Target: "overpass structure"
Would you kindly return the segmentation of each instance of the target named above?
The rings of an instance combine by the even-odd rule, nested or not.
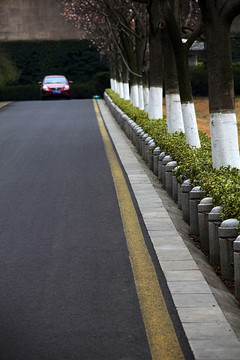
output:
[[[62,7],[57,0],[0,0],[0,41],[23,40],[52,40],[75,39],[79,39],[83,37],[83,33],[70,24],[65,21],[61,14]]]

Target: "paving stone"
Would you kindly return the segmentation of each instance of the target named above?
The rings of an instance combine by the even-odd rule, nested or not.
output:
[[[216,306],[218,305],[215,298],[212,294],[196,294],[182,293],[184,294],[176,293],[171,294],[173,295],[174,302],[177,307],[177,308],[184,307],[182,308],[191,307],[203,307],[207,305],[210,306]]]
[[[210,294],[212,293],[210,288],[205,281],[168,281],[168,285],[170,290],[172,294],[176,293],[191,294]]]

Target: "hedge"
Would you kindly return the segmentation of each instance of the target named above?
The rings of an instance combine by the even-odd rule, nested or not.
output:
[[[156,144],[160,149],[173,157],[177,162],[179,166],[176,173],[178,181],[181,182],[189,178],[194,186],[199,185],[204,190],[204,195],[212,197],[214,206],[222,206],[222,219],[233,218],[240,220],[240,170],[235,168],[228,167],[217,170],[212,167],[211,142],[210,138],[204,133],[199,131],[201,146],[200,148],[192,148],[187,145],[184,133],[177,133],[169,134],[167,131],[166,118],[154,120],[149,120],[146,112],[132,106],[131,102],[120,98],[116,93],[107,88],[106,92],[118,107],[140,126],[153,138]]]
[[[16,85],[18,84],[23,85],[36,84],[43,79],[45,75],[63,74],[76,83],[85,83],[91,80],[98,72],[108,71],[108,67],[101,61],[99,53],[94,46],[92,46],[90,41],[86,40],[61,40],[57,41],[51,40],[35,40],[33,41],[0,41],[0,53],[7,55],[9,59],[13,62],[20,73],[19,80],[12,84]]]
[[[109,72],[98,73],[91,81],[81,84],[71,84],[72,94],[72,98],[77,99],[82,99],[91,98],[95,95],[103,96],[104,89],[109,86]],[[11,86],[0,86],[0,101],[14,101],[35,100],[40,100],[40,85],[13,85]]]

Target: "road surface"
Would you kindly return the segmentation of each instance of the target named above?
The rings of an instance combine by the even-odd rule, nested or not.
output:
[[[46,101],[17,102],[0,109],[0,314],[0,360],[147,360],[155,357],[153,347],[149,342],[148,333],[143,317],[129,256],[129,252],[109,160],[106,155],[103,136],[100,131],[92,100]],[[192,358],[189,349],[167,289],[138,210],[135,204],[141,227],[158,279],[162,280],[161,286],[168,301],[168,306],[182,351],[178,358]]]

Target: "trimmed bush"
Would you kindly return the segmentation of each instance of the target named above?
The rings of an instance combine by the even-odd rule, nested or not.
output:
[[[193,185],[200,185],[206,196],[211,196],[215,206],[219,205],[222,206],[222,219],[233,218],[237,218],[240,222],[240,170],[235,168],[222,168],[218,170],[212,168],[211,142],[209,137],[204,133],[199,131],[201,144],[201,148],[190,148],[186,142],[184,133],[177,133],[169,134],[167,131],[166,119],[149,120],[147,114],[143,111],[133,106],[130,102],[120,98],[116,93],[109,89],[105,91],[111,98],[117,106],[139,125],[153,138],[157,146],[170,155],[177,161],[179,167],[176,172],[178,183],[186,179],[191,179]]]

